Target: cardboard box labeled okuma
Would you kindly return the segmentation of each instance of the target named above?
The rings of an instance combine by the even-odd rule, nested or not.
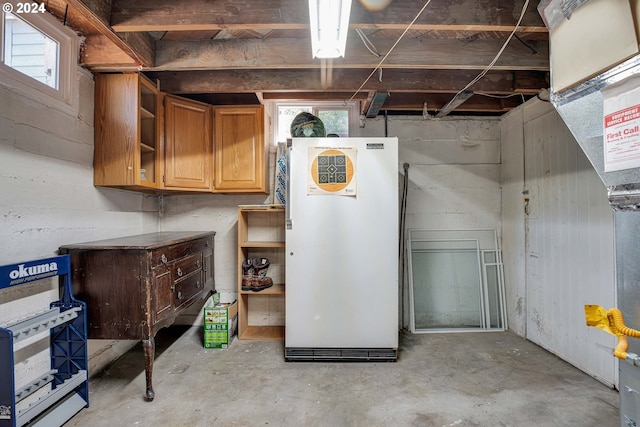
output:
[[[237,301],[229,304],[207,304],[204,308],[204,348],[228,348],[237,330]]]

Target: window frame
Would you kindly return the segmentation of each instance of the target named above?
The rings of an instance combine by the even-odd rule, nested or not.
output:
[[[279,142],[286,142],[284,141],[278,141],[279,129],[278,113],[280,107],[300,107],[307,106],[312,108],[312,114],[316,115],[318,110],[344,110],[348,111],[349,117],[349,136],[353,137],[359,126],[359,101],[297,101],[274,101],[271,109],[275,124],[272,127],[272,139],[275,146]]]
[[[12,14],[35,28],[51,39],[58,43],[58,67],[57,71],[58,79],[58,89],[54,88],[9,66],[4,63],[4,33],[5,11],[0,12],[0,84],[9,85],[34,99],[41,100],[44,94],[49,101],[62,106],[72,106],[74,102],[72,95],[78,83],[76,73],[79,44],[78,36],[71,29],[62,26],[60,22],[48,12],[42,13],[16,14],[18,0],[5,0],[4,3],[12,3],[14,12]]]

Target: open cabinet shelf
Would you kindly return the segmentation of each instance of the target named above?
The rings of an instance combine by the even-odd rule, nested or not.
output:
[[[277,305],[277,299],[282,300],[282,308],[285,293],[284,272],[284,252],[285,248],[284,233],[284,217],[285,211],[283,207],[270,205],[253,205],[249,206],[239,206],[238,211],[238,333],[238,339],[255,340],[284,340],[284,325],[250,325],[249,319],[250,301],[259,305],[269,298],[276,300],[274,305]],[[273,286],[260,291],[242,290],[242,262],[249,258],[264,258],[270,259],[271,264],[266,274],[274,280]],[[284,323],[284,312],[280,313],[274,313],[275,316],[281,315],[282,323]]]

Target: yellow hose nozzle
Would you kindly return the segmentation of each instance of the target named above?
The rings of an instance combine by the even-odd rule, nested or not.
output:
[[[632,353],[627,353],[628,345],[627,337],[640,338],[640,331],[627,327],[624,322],[624,318],[621,311],[616,308],[612,308],[607,311],[603,307],[596,305],[585,305],[585,313],[587,326],[595,327],[618,337],[618,342],[613,353],[615,357],[623,360],[632,359],[634,364],[640,363],[638,356]]]

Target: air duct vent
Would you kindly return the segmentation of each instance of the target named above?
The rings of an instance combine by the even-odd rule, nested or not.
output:
[[[285,350],[285,361],[351,361],[355,362],[360,361],[382,361],[393,362],[397,361],[397,349],[387,348],[378,349],[356,348],[295,348],[287,347]]]
[[[372,99],[368,110],[366,114],[366,118],[375,118],[378,114],[385,101],[389,97],[389,93],[375,93]]]

